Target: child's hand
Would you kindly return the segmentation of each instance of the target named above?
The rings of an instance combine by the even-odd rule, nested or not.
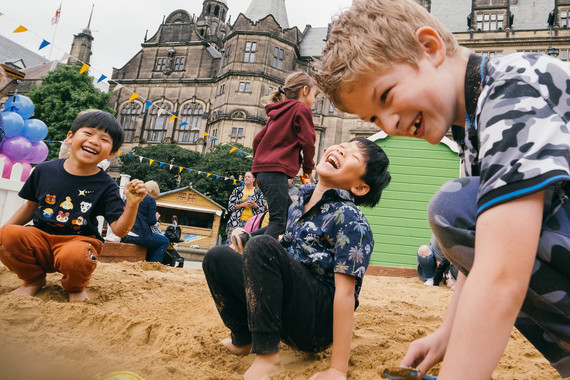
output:
[[[334,368],[330,368],[326,371],[317,373],[312,376],[309,380],[345,380],[347,379],[347,375],[338,370]]]
[[[140,180],[134,179],[129,182],[125,187],[124,191],[126,198],[127,202],[131,202],[140,203],[144,198],[146,194],[146,186],[144,182]]]
[[[440,327],[440,328],[431,334],[417,340],[411,343],[407,352],[400,364],[401,367],[410,367],[417,368],[420,372],[417,379],[421,379],[426,374],[428,370],[436,364],[442,361],[446,350],[449,338],[448,333]]]

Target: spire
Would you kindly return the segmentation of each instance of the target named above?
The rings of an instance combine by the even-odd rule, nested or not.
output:
[[[92,18],[94,6],[94,4],[92,4],[92,7],[88,23],[87,27],[84,29],[83,29],[82,33],[88,34],[91,35],[90,25]]]
[[[257,21],[269,15],[272,15],[280,26],[284,29],[289,28],[289,25],[286,10],[285,4],[285,0],[252,0],[245,14],[246,17],[253,21]]]

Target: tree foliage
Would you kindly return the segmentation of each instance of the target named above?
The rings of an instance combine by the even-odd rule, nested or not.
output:
[[[179,167],[190,168],[195,167],[201,158],[199,153],[187,150],[173,144],[160,144],[143,147],[139,146],[133,148],[132,154],[122,154],[119,158],[122,164],[121,172],[129,175],[134,178],[144,181],[155,180],[159,185],[161,192],[172,190],[180,187],[180,172]],[[141,161],[140,156],[147,158]],[[153,160],[151,165],[149,159]]]
[[[73,121],[81,111],[88,109],[99,109],[115,114],[114,110],[107,105],[112,94],[100,91],[93,84],[93,77],[86,74],[79,74],[80,66],[59,65],[56,69],[47,74],[42,80],[42,85],[37,87],[33,86],[28,94],[35,107],[34,117],[43,121],[48,127],[48,134],[45,140],[58,141],[64,140]],[[59,144],[50,144],[50,153],[47,160],[57,158],[60,146]]]

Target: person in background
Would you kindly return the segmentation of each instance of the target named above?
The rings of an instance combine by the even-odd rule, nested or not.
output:
[[[135,224],[129,233],[121,239],[121,242],[126,243],[139,245],[147,248],[146,261],[153,262],[162,262],[165,252],[169,245],[169,239],[161,233],[152,232],[151,227],[157,223],[159,216],[157,211],[155,198],[160,195],[159,185],[154,181],[145,182],[147,194],[139,206],[138,212],[136,218]]]
[[[418,277],[428,286],[439,286],[440,281],[444,280],[447,286],[453,290],[457,276],[457,269],[451,264],[442,251],[434,235],[432,234],[429,245],[423,245],[419,247],[417,254],[417,269]]]
[[[265,201],[261,190],[255,186],[255,179],[252,173],[249,171],[244,174],[244,185],[235,188],[231,194],[228,203],[228,211],[230,214],[226,227],[228,242],[233,230],[238,227],[244,227],[246,223],[252,216],[260,214],[266,211]]]
[[[314,168],[315,138],[315,130],[311,108],[314,103],[318,89],[312,77],[303,72],[294,72],[285,79],[284,85],[270,95],[270,103],[265,108],[268,118],[266,125],[255,135],[253,143],[253,161],[252,170],[267,202],[269,211],[269,222],[268,227],[255,231],[254,235],[265,234],[278,238],[284,232],[287,218],[287,210],[290,203],[287,180],[296,176],[302,166],[304,175],[309,176]]]

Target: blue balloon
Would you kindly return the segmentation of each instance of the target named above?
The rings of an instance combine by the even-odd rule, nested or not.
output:
[[[25,96],[21,95],[16,95],[9,97],[4,106],[4,110],[18,113],[23,119],[27,119],[33,115],[34,111],[34,107],[33,103],[31,99]]]
[[[22,136],[16,136],[8,138],[3,142],[2,147],[2,153],[7,156],[13,161],[26,161],[29,155],[32,144],[29,140]]]
[[[5,135],[8,139],[8,137],[16,136],[20,136],[24,127],[24,119],[18,114],[14,112],[2,112],[2,116],[4,120],[4,127]]]
[[[48,130],[46,124],[42,121],[38,119],[28,119],[24,121],[24,127],[22,132],[22,136],[26,137],[30,142],[37,142],[43,140],[47,136]]]

